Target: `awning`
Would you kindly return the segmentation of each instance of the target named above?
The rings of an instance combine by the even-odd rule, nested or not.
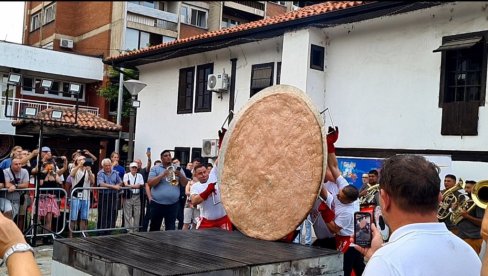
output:
[[[447,41],[437,49],[432,52],[437,52],[453,50],[457,50],[470,48],[474,46],[481,41],[483,37],[479,36],[474,36],[476,37],[472,37],[463,39],[451,40]]]

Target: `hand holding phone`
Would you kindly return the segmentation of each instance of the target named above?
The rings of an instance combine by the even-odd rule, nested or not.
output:
[[[355,212],[354,215],[354,243],[362,247],[366,247],[367,248],[371,247],[372,236],[371,223],[371,213],[367,212]]]

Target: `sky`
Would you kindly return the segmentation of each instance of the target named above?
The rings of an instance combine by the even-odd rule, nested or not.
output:
[[[22,37],[23,15],[24,1],[12,2],[6,2],[0,1],[0,40],[4,40],[18,43],[22,43]]]

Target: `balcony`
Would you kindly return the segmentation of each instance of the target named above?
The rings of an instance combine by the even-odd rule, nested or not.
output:
[[[60,103],[39,101],[20,99],[13,99],[9,98],[7,106],[5,103],[5,97],[2,97],[1,102],[0,113],[0,120],[6,120],[11,121],[15,119],[11,117],[17,117],[24,116],[27,108],[35,108],[39,112],[48,108],[74,108],[77,106],[74,104],[66,104]],[[78,110],[86,112],[99,116],[99,107],[82,106],[78,106]],[[7,108],[6,117],[5,114],[5,106]]]
[[[128,2],[127,9],[127,21],[141,24],[153,27],[161,28],[172,31],[177,31],[177,26],[178,18],[177,14],[165,11],[150,8]]]

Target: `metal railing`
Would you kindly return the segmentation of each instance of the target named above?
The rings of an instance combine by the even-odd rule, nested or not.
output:
[[[8,102],[9,103],[5,104],[5,97],[1,97],[1,108],[0,119],[9,119],[5,117],[5,112],[4,108],[7,108],[7,114],[10,116],[19,117],[24,116],[27,108],[36,108],[37,113],[49,108],[71,108],[75,109],[76,104],[67,104],[61,103],[40,101],[21,99],[15,99],[9,98]],[[99,107],[82,106],[78,106],[78,110],[86,112],[99,116]]]

